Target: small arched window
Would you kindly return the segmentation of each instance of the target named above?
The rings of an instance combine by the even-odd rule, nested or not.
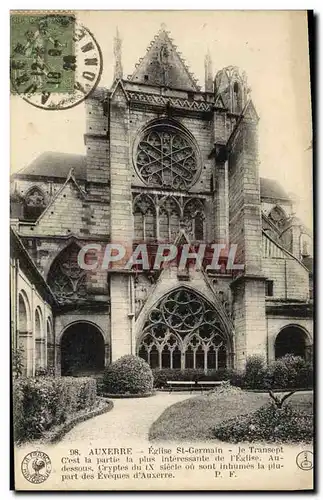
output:
[[[241,86],[238,82],[234,82],[233,87],[233,102],[232,111],[235,113],[241,113],[242,109],[242,99]]]
[[[187,232],[191,238],[195,241],[202,241],[204,238],[204,224],[205,216],[204,205],[202,200],[193,198],[188,200],[185,205],[184,210],[184,218]]]
[[[181,210],[179,204],[175,198],[171,197],[167,197],[160,200],[159,217],[159,239],[166,241],[174,241],[174,240],[178,234],[180,228]]]
[[[36,368],[45,368],[45,339],[43,329],[43,319],[41,311],[38,306],[35,311],[35,356]]]
[[[29,345],[28,342],[28,331],[30,328],[30,307],[28,299],[24,292],[20,292],[18,302],[18,326],[17,347],[20,351],[22,356],[22,373],[25,375],[30,374],[31,366],[31,360],[27,358],[30,357],[30,352],[28,349]]]
[[[286,219],[287,218],[286,215],[285,211],[279,206],[277,205],[273,207],[269,214],[269,219],[277,225],[279,225],[283,223]]]
[[[41,190],[37,187],[32,187],[28,192],[25,197],[24,206],[24,219],[31,221],[36,221],[44,210],[46,206],[45,196]]]
[[[153,240],[156,238],[156,212],[155,208],[154,203],[151,197],[145,194],[141,194],[135,198],[133,210],[134,216],[134,237],[136,241],[140,241]]]

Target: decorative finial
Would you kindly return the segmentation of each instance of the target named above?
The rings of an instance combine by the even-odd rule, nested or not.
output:
[[[122,40],[120,36],[118,28],[116,30],[116,35],[114,38],[114,53],[115,59],[114,76],[114,80],[123,78],[122,56]]]
[[[162,31],[166,31],[167,29],[166,25],[163,21],[163,23],[161,23],[161,27],[160,30]]]
[[[205,58],[205,91],[208,92],[213,92],[213,77],[212,60],[211,55],[209,50],[208,48]]]

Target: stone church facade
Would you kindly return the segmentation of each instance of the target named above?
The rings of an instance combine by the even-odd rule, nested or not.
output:
[[[292,200],[274,180],[259,178],[259,160],[257,134],[258,119],[245,74],[230,65],[213,75],[210,55],[205,57],[205,88],[201,90],[167,32],[162,27],[128,79],[122,76],[121,39],[115,39],[115,77],[111,89],[97,88],[86,101],[85,155],[45,152],[11,178],[11,304],[11,326],[13,347],[22,347],[24,371],[31,376],[38,368],[53,366],[57,374],[101,372],[105,365],[125,354],[139,354],[154,368],[243,369],[248,355],[259,354],[268,362],[289,352],[310,359],[313,342],[312,311],[312,259],[309,253],[310,232],[293,214]],[[154,249],[159,242],[173,243],[237,245],[236,262],[244,265],[243,271],[234,272],[226,267],[226,255],[221,256],[219,269],[189,267],[183,271],[175,264],[161,270],[123,269],[117,268],[86,271],[78,266],[77,255],[84,245],[99,244],[103,247],[112,241],[131,247],[146,241]]]

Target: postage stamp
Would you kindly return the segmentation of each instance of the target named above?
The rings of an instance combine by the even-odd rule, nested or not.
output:
[[[77,105],[95,88],[99,81],[102,69],[102,58],[100,49],[93,36],[86,28],[78,24],[74,16],[67,14],[33,15],[22,13],[12,13],[11,19],[10,62],[11,88],[12,94],[18,94],[32,105],[45,109],[65,109]]]

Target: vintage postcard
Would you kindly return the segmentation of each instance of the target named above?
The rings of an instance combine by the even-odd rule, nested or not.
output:
[[[12,449],[14,465],[14,490],[74,490],[313,490],[313,312],[312,125],[308,12],[302,11],[11,11],[10,16],[11,161],[10,189],[11,207],[10,227],[11,243]]]

